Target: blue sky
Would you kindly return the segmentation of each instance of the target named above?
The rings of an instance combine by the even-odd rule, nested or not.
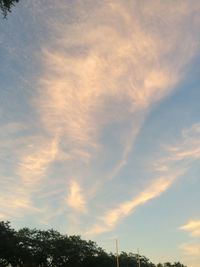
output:
[[[199,209],[200,193],[199,166],[200,154],[200,78],[199,74],[200,60],[200,6],[199,1],[131,1],[93,0],[79,1],[28,0],[19,2],[6,20],[0,20],[0,126],[0,220],[11,220],[14,227],[24,227],[55,228],[63,233],[72,234],[81,234],[83,238],[95,240],[106,249],[114,251],[114,239],[118,238],[120,250],[136,252],[137,248],[154,262],[175,261],[182,261],[190,267],[197,267],[200,259],[200,216]]]

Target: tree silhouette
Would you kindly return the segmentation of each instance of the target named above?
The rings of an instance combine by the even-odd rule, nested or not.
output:
[[[4,18],[6,18],[8,13],[11,12],[11,8],[17,3],[20,1],[18,0],[0,0],[0,8]]]
[[[64,235],[52,229],[48,230],[43,230],[24,228],[17,231],[11,227],[9,222],[0,221],[0,267],[116,267],[116,256],[112,253],[107,253],[94,242],[90,240],[88,241],[84,240],[79,236],[74,235],[72,236]],[[119,255],[119,259],[120,267],[138,267],[138,254],[122,252]],[[140,267],[155,267],[157,266],[144,256],[140,255]],[[167,262],[163,264],[158,264],[157,267],[187,267],[178,262],[173,263]]]

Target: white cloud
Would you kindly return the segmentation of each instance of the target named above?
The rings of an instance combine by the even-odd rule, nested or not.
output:
[[[41,213],[41,209],[35,207],[32,201],[30,191],[23,187],[24,186],[16,181],[14,181],[14,184],[11,184],[7,183],[7,185],[3,187],[3,191],[1,191],[0,200],[0,211],[2,215],[2,219],[5,220],[12,220],[23,216],[29,214],[37,214],[37,215]],[[4,177],[5,180],[8,177]]]
[[[69,192],[67,198],[67,203],[69,206],[70,207],[80,212],[86,212],[87,208],[86,207],[86,203],[85,198],[80,185],[77,181],[74,180],[70,182],[69,188]]]
[[[76,161],[76,166],[83,164],[81,168],[88,168],[95,158],[95,164],[104,155],[105,145],[101,138],[107,126],[111,126],[115,123],[126,122],[128,116],[132,125],[127,132],[122,143],[118,143],[121,150],[121,159],[115,164],[110,172],[100,183],[94,179],[90,188],[94,188],[97,182],[96,191],[102,190],[100,185],[115,177],[124,167],[147,115],[152,106],[175,90],[176,85],[181,81],[186,66],[195,54],[198,41],[191,32],[186,30],[186,26],[193,14],[193,8],[187,3],[177,3],[172,6],[158,1],[144,6],[136,2],[124,4],[120,1],[103,1],[97,8],[93,8],[93,12],[78,24],[59,24],[59,19],[55,24],[49,26],[54,30],[57,37],[43,47],[42,52],[43,73],[39,81],[38,99],[35,104],[40,116],[41,125],[50,136],[57,136],[61,145],[56,157],[64,160],[66,165]],[[165,191],[161,186],[161,191],[147,191],[143,197],[148,199],[143,202],[139,193],[139,200],[135,198],[120,205],[106,217],[105,225],[116,224],[120,216],[126,216],[138,206]],[[86,200],[80,195],[80,190],[72,184],[68,204],[81,212]],[[172,152],[170,157],[175,157],[170,163],[165,159],[162,168],[166,177],[174,176],[171,165],[178,160],[178,153]],[[81,6],[83,10],[75,9],[75,14],[80,16],[88,12]],[[197,20],[191,30],[196,31],[199,25]],[[77,183],[85,184],[83,178],[78,176]],[[155,183],[160,176],[159,172],[155,179]],[[184,41],[184,46],[178,45]],[[129,213],[125,211],[130,207]],[[89,191],[84,193],[89,196]],[[164,184],[169,182],[167,178]]]
[[[51,38],[44,43],[40,54],[42,69],[38,82],[37,95],[31,103],[38,115],[37,139],[31,132],[29,137],[19,145],[24,149],[13,149],[17,155],[13,161],[18,163],[14,174],[16,186],[12,186],[13,180],[7,182],[7,187],[10,183],[9,195],[14,196],[19,201],[11,200],[12,206],[23,210],[28,206],[32,209],[36,191],[47,183],[49,167],[56,160],[68,169],[65,178],[56,176],[57,171],[51,169],[51,176],[59,180],[65,179],[69,181],[73,175],[78,178],[70,184],[69,194],[66,201],[71,208],[77,212],[85,211],[88,204],[85,196],[89,195],[92,187],[98,192],[102,190],[101,186],[93,186],[105,183],[109,180],[114,179],[125,166],[137,138],[149,112],[154,105],[174,91],[176,86],[181,80],[190,61],[196,53],[198,45],[198,34],[200,22],[194,12],[199,7],[199,3],[175,2],[173,6],[166,2],[158,1],[148,2],[144,5],[142,1],[101,1],[98,5],[91,0],[86,6],[79,1],[74,4],[73,12],[68,16],[53,17],[49,16],[44,18],[49,27]],[[121,217],[130,215],[137,207],[158,196],[170,186],[179,174],[172,172],[172,164],[182,159],[194,160],[199,158],[199,142],[189,139],[181,146],[171,149],[170,158],[158,163],[157,173],[149,188],[143,190],[136,196],[122,203],[112,203],[114,208],[103,216],[103,226],[98,224],[99,228],[110,229],[116,225]],[[88,169],[97,169],[102,161],[109,159],[105,147],[111,145],[103,141],[104,134],[112,138],[110,132],[106,132],[107,128],[122,123],[130,126],[121,140],[115,140],[121,154],[113,164],[107,175],[92,173],[89,178],[85,178]],[[19,140],[14,141],[10,137],[0,144],[8,154]],[[65,1],[58,3],[51,1],[51,9],[69,11]],[[46,196],[59,191],[51,189]],[[101,177],[100,183],[96,176]],[[85,184],[91,184],[86,188]],[[115,158],[114,152],[111,157]]]
[[[52,139],[54,140],[50,140],[46,139],[41,140],[36,144],[32,144],[28,146],[28,149],[26,149],[22,156],[21,160],[18,165],[16,172],[22,180],[22,184],[23,182],[25,186],[37,184],[46,173],[47,169],[49,165],[56,157],[56,155],[58,151],[58,142],[57,138]]]
[[[195,237],[199,237],[200,235],[200,220],[192,220],[190,221],[186,224],[180,227],[180,229],[184,231],[189,232],[191,236]]]
[[[195,52],[196,41],[191,33],[185,34],[185,26],[193,11],[191,7],[185,3],[177,3],[172,6],[160,3],[141,5],[136,2],[124,4],[120,1],[103,1],[97,8],[93,8],[93,13],[78,25],[59,25],[59,22],[50,26],[59,32],[59,37],[44,47],[43,52],[44,75],[41,77],[38,106],[43,126],[52,134],[59,134],[69,154],[73,157],[74,151],[80,151],[79,159],[88,162],[94,155],[99,144],[99,138],[106,125],[125,120],[127,116],[133,114],[133,137],[126,133],[130,141],[125,147],[122,158],[122,162],[126,161],[135,140],[146,115],[145,111],[150,109],[153,104],[172,92],[176,84],[180,81],[184,67],[192,57]],[[74,15],[85,13],[84,6],[83,10],[77,9]],[[136,123],[134,114],[138,114],[140,123]],[[119,163],[118,172],[123,168],[123,164]],[[177,46],[184,39],[184,47]],[[151,21],[151,24],[145,24],[145,21]],[[194,25],[194,31],[198,25]],[[168,60],[168,56],[174,60]],[[115,104],[115,108],[109,108]],[[86,152],[87,158],[83,157]]]
[[[174,146],[172,148],[171,146],[166,149],[167,156],[154,162],[154,170],[155,176],[150,184],[146,184],[146,189],[141,192],[130,200],[118,204],[116,208],[111,209],[106,212],[93,227],[91,227],[88,233],[94,235],[113,230],[120,221],[125,217],[133,213],[135,209],[149,201],[154,198],[158,197],[172,186],[176,179],[186,173],[186,172],[190,166],[189,162],[190,163],[195,160],[200,158],[200,154],[196,153],[196,150],[199,150],[200,145],[199,141],[200,133],[199,128],[199,124],[195,124],[189,130],[184,130],[182,136],[182,140]],[[186,225],[180,228],[184,230],[191,231],[192,235],[199,235],[199,221],[193,221]],[[180,158],[180,151],[184,151],[184,152]],[[186,159],[184,163],[181,160]],[[179,164],[181,161],[181,165]]]
[[[195,257],[200,258],[200,244],[198,243],[183,243],[185,244],[181,244],[179,247],[180,249],[183,253],[184,254],[187,256]]]
[[[151,184],[147,185],[147,189],[141,192],[135,197],[129,201],[124,201],[126,202],[121,203],[115,208],[107,212],[100,218],[100,222],[93,226],[87,233],[89,235],[95,235],[110,231],[125,217],[131,214],[135,211],[135,209],[149,201],[159,196],[168,189],[177,177],[176,174],[173,178],[173,176],[166,178],[161,178],[154,181]]]

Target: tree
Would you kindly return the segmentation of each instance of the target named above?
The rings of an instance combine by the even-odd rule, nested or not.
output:
[[[20,1],[18,0],[0,0],[0,8],[2,12],[4,18],[6,18],[8,13],[11,12],[11,8],[17,3]]]
[[[174,262],[172,265],[172,267],[187,267],[179,262]]]
[[[18,243],[17,232],[13,229],[11,227],[9,222],[0,222],[0,241],[1,239],[0,246],[0,261],[3,266],[6,266],[10,264],[11,266],[15,267],[20,266],[19,248]]]
[[[90,241],[83,240],[80,236],[72,235],[74,236],[63,235],[53,229],[47,230],[43,230],[24,228],[17,231],[12,229],[9,222],[0,222],[0,267],[67,267],[116,267],[116,256],[111,253],[107,253],[94,242],[89,240]],[[120,252],[119,257],[120,267],[138,267],[138,255],[132,253]],[[140,267],[154,267],[156,266],[145,257],[140,255]],[[187,267],[176,261],[174,264],[168,262],[163,264],[158,264],[157,267]]]

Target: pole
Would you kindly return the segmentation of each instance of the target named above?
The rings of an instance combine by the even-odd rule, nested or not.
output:
[[[116,266],[119,267],[119,258],[118,245],[118,241],[116,238]]]
[[[138,259],[138,267],[141,267],[140,259],[139,250],[140,249],[137,249]]]

